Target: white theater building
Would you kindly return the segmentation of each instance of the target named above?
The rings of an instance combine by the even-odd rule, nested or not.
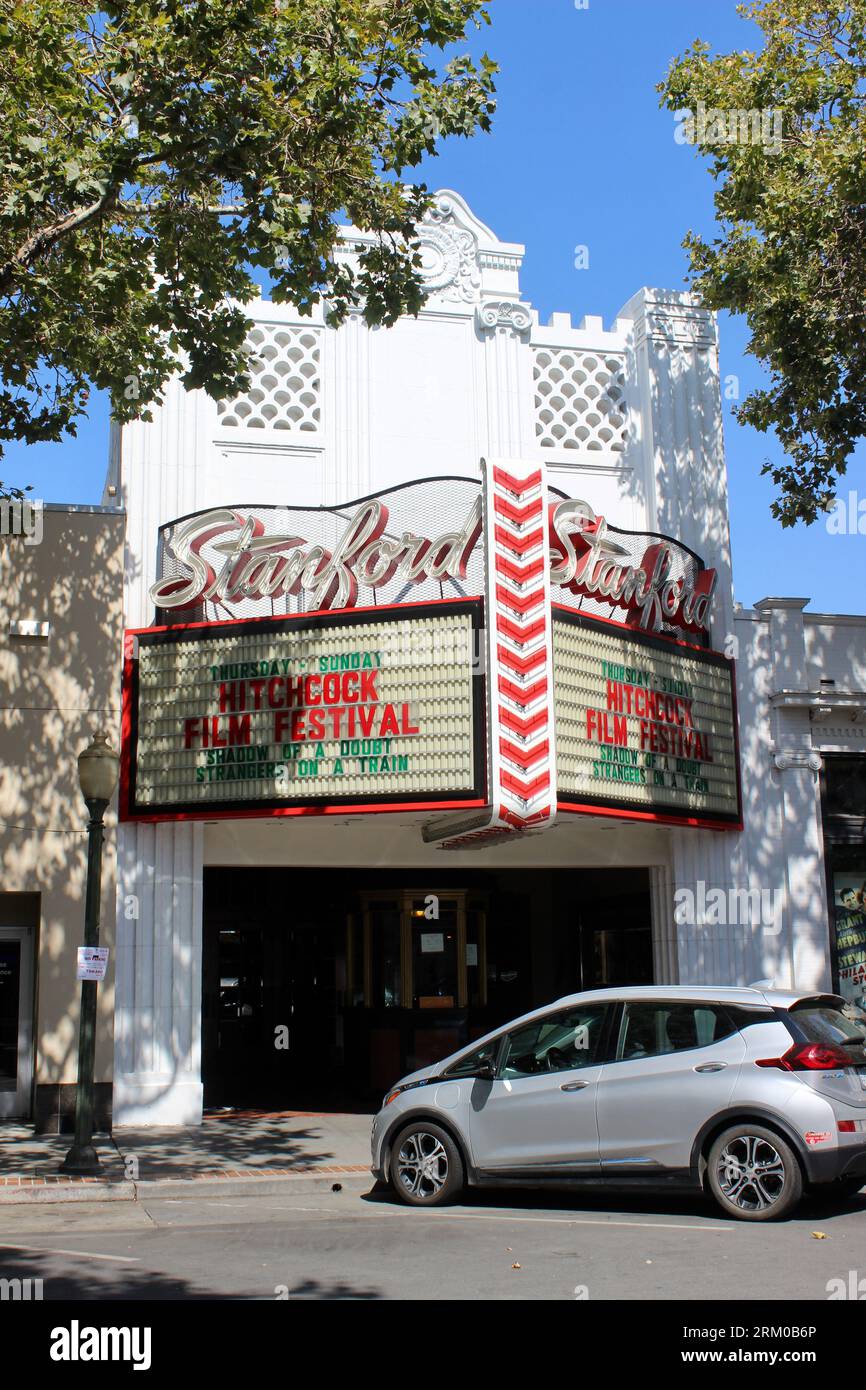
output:
[[[419,316],[373,331],[355,314],[340,330],[263,300],[252,305],[254,362],[249,394],[221,404],[172,384],[152,419],[115,431],[105,502],[126,509],[124,627],[132,631],[201,622],[175,661],[171,639],[127,638],[126,802],[118,829],[113,1123],[194,1124],[209,1104],[287,1108],[379,1092],[398,1076],[534,1005],[584,987],[631,982],[745,983],[762,979],[811,987],[862,992],[855,897],[848,938],[838,944],[833,883],[863,882],[866,620],[804,614],[805,599],[767,599],[749,612],[734,607],[716,321],[687,294],[639,289],[612,322],[557,313],[545,324],[520,292],[522,246],[499,240],[454,192],[441,192],[420,231],[428,299]],[[393,535],[430,539],[434,561],[414,585],[386,575],[347,603],[306,583],[275,601],[224,592],[174,610],[153,601],[191,573],[182,556],[208,554],[201,514],[235,515],[252,536],[288,535],[307,544],[344,535],[365,499],[384,495]],[[533,610],[529,552],[518,542],[542,505],[579,499],[610,528],[626,564],[669,537],[676,574],[716,572],[704,629],[666,622],[652,646],[616,646],[652,634],[615,605],[560,588],[546,525]],[[331,746],[299,746],[318,735],[309,711],[297,722],[274,664],[267,698],[287,703],[252,774],[227,790],[225,749],[252,732],[251,759],[265,723],[241,724],[257,693],[252,649],[277,663],[301,617],[326,606],[334,617],[304,632],[305,652],[353,678],[304,685],[304,703],[382,701],[375,725],[328,724]],[[704,658],[699,647],[735,659],[739,749],[724,716],[729,663]],[[217,703],[204,704],[193,653],[205,639]],[[588,683],[581,643],[606,679],[608,726]],[[409,656],[414,620],[442,624],[425,657]],[[485,661],[462,669],[457,642],[469,629]],[[672,759],[652,731],[667,724],[685,733]],[[324,792],[291,794],[308,761]],[[378,628],[375,610],[409,606],[404,617]],[[341,255],[356,256],[364,235],[348,230]],[[372,731],[371,758],[359,760],[357,738]],[[557,603],[575,610],[576,625],[556,618]],[[391,731],[395,758],[375,751]],[[581,698],[598,706],[587,726]]]

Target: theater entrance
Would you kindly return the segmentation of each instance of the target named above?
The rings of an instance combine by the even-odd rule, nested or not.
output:
[[[208,868],[204,884],[203,1013],[202,1065],[205,1106],[276,1110],[369,1108],[401,1074],[431,1063],[525,1011],[570,992],[611,985],[653,982],[649,876],[646,870],[588,871],[377,871]]]

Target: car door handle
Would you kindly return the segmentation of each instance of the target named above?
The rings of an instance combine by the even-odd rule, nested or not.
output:
[[[561,1091],[566,1092],[576,1092],[586,1088],[588,1084],[586,1081],[574,1081],[576,1082],[563,1083],[560,1087]]]
[[[727,1064],[723,1062],[716,1062],[696,1066],[692,1069],[698,1073],[710,1073],[719,1072],[727,1068]]]

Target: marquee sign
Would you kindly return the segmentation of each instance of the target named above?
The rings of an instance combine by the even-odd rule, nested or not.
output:
[[[455,849],[550,826],[559,814],[577,812],[727,828],[741,821],[732,663],[707,649],[716,574],[675,538],[624,531],[549,485],[544,463],[525,460],[483,460],[481,478],[426,479],[339,507],[226,506],[185,517],[161,527],[158,572],[150,588],[157,624],[126,635],[122,816],[149,820],[427,808],[448,813],[424,825],[424,838]]]
[[[666,639],[656,639],[561,608],[553,608],[553,662],[560,808],[614,812],[632,816],[708,825],[739,825],[741,818],[738,745],[733,664],[722,655]]]
[[[149,630],[128,634],[130,672],[128,813],[132,815],[240,813],[391,803],[453,806],[484,803],[483,705],[477,658],[480,605],[466,602],[396,610]]]

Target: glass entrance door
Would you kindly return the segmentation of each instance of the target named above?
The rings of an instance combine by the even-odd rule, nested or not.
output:
[[[0,1118],[29,1117],[31,1103],[33,1026],[32,1011],[32,954],[33,932],[31,927],[0,927]]]
[[[486,1006],[486,894],[460,889],[434,891],[397,889],[359,892],[360,913],[349,913],[347,925],[347,1007],[345,1014],[347,1064],[355,1085],[366,1093],[378,1093],[398,1077],[449,1054],[470,1039],[469,1009]]]

